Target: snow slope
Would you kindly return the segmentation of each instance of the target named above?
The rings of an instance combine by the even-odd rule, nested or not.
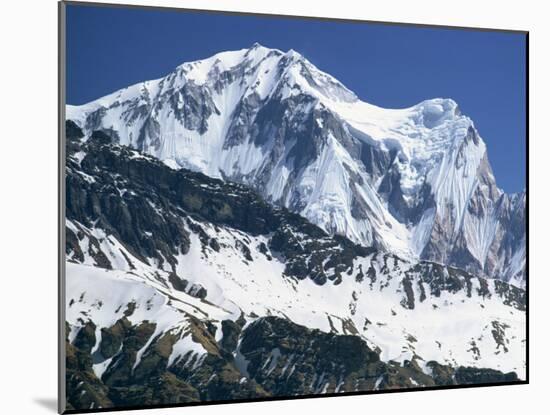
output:
[[[303,326],[329,332],[359,336],[386,361],[404,362],[413,358],[421,363],[433,360],[453,367],[466,366],[516,372],[523,379],[525,375],[525,291],[498,280],[475,277],[460,270],[430,262],[414,262],[380,251],[360,247],[343,238],[331,237],[299,216],[268,205],[248,188],[184,170],[174,171],[152,157],[124,147],[105,144],[95,137],[85,143],[71,141],[67,165],[67,284],[66,297],[69,340],[73,342],[81,329],[91,322],[96,326],[92,356],[101,342],[102,330],[110,327],[125,314],[133,325],[147,321],[156,323],[153,339],[169,332],[178,338],[168,357],[170,363],[184,358],[197,365],[206,351],[189,336],[192,317],[216,326],[216,342],[223,340],[222,321],[244,319],[247,325],[265,316],[278,316]],[[100,377],[116,360],[102,360],[99,355],[92,370]],[[147,342],[138,353],[134,368],[152,344]]]
[[[428,282],[412,283],[416,307],[409,309],[404,306],[403,276],[411,273],[414,282],[420,281],[420,276],[412,271],[414,265],[393,257],[379,254],[356,260],[352,273],[339,284],[318,285],[309,279],[298,281],[284,276],[284,264],[277,259],[267,260],[265,255],[254,249],[266,238],[249,238],[253,261],[245,262],[235,245],[241,235],[233,230],[202,226],[207,232],[228,248],[219,252],[203,247],[196,235],[192,236],[190,252],[178,257],[178,275],[204,287],[208,293],[204,301],[186,293],[175,290],[168,280],[169,272],[132,260],[139,272],[126,266],[121,269],[107,270],[84,264],[67,263],[67,317],[73,338],[83,324],[92,320],[96,325],[97,345],[101,340],[101,329],[110,327],[122,316],[127,304],[136,303],[136,310],[130,318],[134,325],[146,320],[158,323],[153,337],[169,331],[177,332],[182,339],[169,358],[171,362],[191,351],[199,357],[207,352],[185,335],[188,323],[183,312],[217,325],[221,334],[220,322],[225,319],[237,319],[243,312],[249,323],[260,317],[272,315],[287,318],[298,324],[328,332],[359,335],[373,348],[380,350],[382,360],[402,362],[413,357],[425,362],[432,360],[455,367],[466,366],[497,369],[504,372],[515,371],[521,379],[525,377],[525,312],[504,303],[490,283],[488,296],[479,294],[480,286],[478,280],[473,280],[470,297],[465,289],[454,293],[444,292],[439,296],[432,295]],[[354,275],[360,270],[374,269],[375,281],[366,278],[360,282]],[[504,329],[504,340],[499,343],[494,334],[496,326]],[[112,247],[120,247],[112,237],[105,242]],[[93,369],[100,375],[107,367],[99,365]],[[119,257],[121,263],[126,262],[119,252],[109,258]],[[420,302],[421,290],[426,293],[427,298]]]

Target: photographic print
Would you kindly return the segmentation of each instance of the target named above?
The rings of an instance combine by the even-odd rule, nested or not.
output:
[[[60,6],[60,26],[62,230],[60,411],[75,412],[157,407],[524,383],[528,382],[527,347],[527,32],[445,27],[63,2]]]

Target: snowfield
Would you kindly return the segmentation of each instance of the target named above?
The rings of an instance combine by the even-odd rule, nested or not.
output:
[[[169,266],[164,270],[140,262],[112,237],[98,239],[109,248],[111,263],[126,264],[119,269],[109,271],[86,264],[67,263],[67,320],[71,327],[70,338],[74,339],[79,328],[88,321],[95,322],[97,343],[101,341],[101,328],[109,328],[122,316],[129,302],[136,305],[130,321],[135,324],[148,320],[157,323],[155,335],[169,331],[178,332],[182,339],[172,351],[171,361],[190,352],[199,356],[205,353],[201,346],[186,336],[186,314],[219,326],[223,319],[237,320],[244,312],[248,324],[258,318],[273,315],[289,319],[298,324],[328,332],[359,335],[371,348],[380,350],[381,360],[402,362],[416,357],[425,362],[432,360],[445,364],[497,369],[504,372],[515,371],[521,379],[525,377],[525,312],[511,305],[506,305],[496,293],[495,286],[489,283],[489,295],[479,294],[481,288],[477,279],[472,279],[471,296],[464,290],[454,293],[443,291],[439,297],[430,294],[429,283],[413,284],[414,309],[404,307],[405,289],[401,278],[410,271],[413,281],[420,279],[412,270],[413,265],[396,257],[377,254],[354,261],[354,271],[339,284],[318,285],[309,279],[299,281],[284,275],[284,264],[274,257],[270,260],[256,249],[251,249],[252,261],[244,261],[238,243],[244,235],[240,231],[202,225],[209,235],[216,238],[224,249],[219,252],[201,246],[198,236],[192,233],[190,250],[187,254],[178,256],[177,272],[179,276],[205,288],[209,295],[203,300],[175,289],[169,281]],[[368,270],[371,266],[376,276],[374,283],[368,276],[360,282],[354,275],[359,269]],[[252,248],[266,242],[265,237],[248,237]],[[495,331],[502,331],[503,339],[495,335]],[[87,246],[88,241],[84,239],[81,246]],[[427,298],[421,302],[422,291]],[[130,258],[133,270],[125,258]]]

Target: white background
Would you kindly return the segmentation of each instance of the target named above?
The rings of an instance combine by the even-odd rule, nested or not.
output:
[[[57,217],[57,5],[55,0],[12,0],[1,2],[0,25],[0,181],[0,385],[0,411],[5,414],[51,414],[55,412],[57,380],[57,315]],[[548,12],[543,1],[505,1],[380,0],[371,2],[354,0],[321,1],[287,0],[208,0],[150,1],[126,0],[136,4],[160,5],[375,20],[530,30],[530,199],[530,355],[531,385],[395,394],[172,409],[139,412],[145,414],[213,414],[222,411],[226,414],[320,413],[363,413],[454,414],[543,412],[550,392],[548,355],[550,294],[548,269],[549,201],[547,180],[550,167],[548,88],[550,73],[548,52],[550,48]]]

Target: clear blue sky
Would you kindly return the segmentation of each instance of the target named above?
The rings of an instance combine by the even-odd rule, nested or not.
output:
[[[219,14],[196,13],[167,10],[109,8],[74,5],[67,9],[67,103],[82,104],[131,84],[161,77],[183,62],[204,58],[223,50],[242,49],[258,42],[265,46],[283,50],[296,49],[320,69],[333,75],[365,101],[384,107],[399,108],[411,106],[423,100],[438,97],[449,97],[457,101],[463,113],[472,118],[488,147],[489,158],[499,186],[508,192],[521,191],[525,185],[525,70],[525,35],[516,33],[490,32],[404,26]]]

